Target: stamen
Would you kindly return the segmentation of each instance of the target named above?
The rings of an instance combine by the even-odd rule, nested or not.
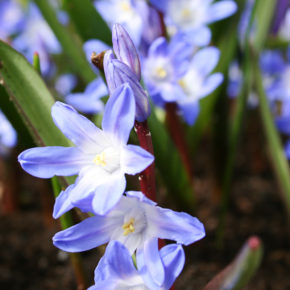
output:
[[[186,85],[184,80],[182,79],[181,78],[178,82],[180,86],[184,89],[186,89]]]
[[[101,153],[96,155],[93,161],[96,165],[106,166],[107,164],[105,160],[105,152],[103,152]]]
[[[124,0],[121,4],[121,9],[124,11],[130,11],[131,10],[131,6],[125,1]]]
[[[132,218],[126,223],[124,223],[122,227],[124,231],[123,235],[126,236],[129,234],[134,232],[135,231],[134,224],[135,220],[136,219]]]
[[[186,8],[185,7],[182,11],[182,16],[186,19],[192,18],[191,17],[191,13],[190,9]]]
[[[167,75],[167,71],[162,67],[158,67],[156,70],[157,75],[161,78],[165,78]]]

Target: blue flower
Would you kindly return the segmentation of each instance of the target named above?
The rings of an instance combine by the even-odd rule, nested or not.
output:
[[[90,121],[76,112],[71,106],[58,102],[52,107],[52,116],[56,125],[77,147],[46,147],[29,149],[20,154],[18,159],[23,169],[34,176],[42,178],[50,178],[55,175],[66,176],[78,174],[76,182],[60,194],[56,201],[53,216],[58,217],[76,205],[84,211],[93,211],[98,214],[105,214],[118,202],[125,189],[126,183],[125,174],[135,174],[141,172],[153,162],[153,156],[139,146],[126,145],[129,135],[134,123],[135,107],[135,102],[132,89],[125,84],[116,90],[107,102],[102,123],[103,131],[98,128]]]
[[[145,81],[151,96],[156,105],[163,106],[167,102],[176,102],[180,112],[186,122],[190,125],[194,123],[199,112],[199,100],[212,92],[221,84],[223,77],[221,73],[216,73],[209,75],[218,63],[219,57],[219,49],[212,47],[204,48],[196,52],[191,59],[192,50],[191,45],[185,42],[179,41],[179,36],[168,45],[165,38],[160,38],[155,41],[149,49],[148,58],[144,60],[144,67],[143,72]]]
[[[0,155],[5,155],[8,153],[9,149],[15,146],[17,142],[17,134],[16,132],[1,110],[0,111]]]
[[[23,24],[24,19],[24,15],[20,5],[15,1],[7,0],[2,0],[0,3],[0,38],[4,40],[6,40],[13,34],[14,34],[18,33],[21,28]]]
[[[189,36],[191,36],[198,32],[199,29],[207,29],[206,25],[207,25],[230,16],[237,11],[237,6],[235,2],[230,0],[226,0],[215,2],[213,4],[213,0],[151,0],[152,4],[156,6],[159,10],[163,12],[167,26],[168,32],[172,35],[176,33],[181,31],[185,33]]]
[[[196,218],[182,212],[177,212],[159,207],[140,192],[131,192],[126,193],[127,197],[123,196],[113,209],[107,214],[102,216],[98,215],[89,218],[78,224],[56,234],[53,238],[53,242],[56,247],[69,252],[78,252],[88,250],[106,243],[110,241],[119,241],[128,249],[131,256],[137,249],[137,265],[140,261],[139,258],[143,257],[146,266],[154,282],[160,285],[164,282],[166,274],[158,252],[158,238],[173,240],[180,244],[188,245],[201,239],[205,236],[203,224]]]
[[[136,110],[135,117],[137,121],[142,122],[146,120],[150,114],[151,110],[149,102],[148,96],[143,88],[139,82],[137,75],[133,72],[131,68],[121,61],[115,58],[112,49],[106,52],[104,59],[104,70],[107,83],[108,89],[111,94],[123,84],[128,83],[133,90],[136,104]]]
[[[63,74],[58,77],[55,83],[55,88],[56,90],[62,97],[67,95],[74,89],[77,84],[77,79],[75,75],[67,73],[68,74]]]
[[[79,111],[83,113],[90,114],[97,114],[104,111],[104,105],[101,99],[101,98],[108,95],[108,91],[106,86],[104,82],[101,77],[98,77],[97,79],[88,84],[88,85],[83,93],[72,93],[66,96],[65,99],[66,102],[71,105]]]
[[[99,1],[95,1],[95,6],[98,11],[111,27],[116,23],[120,23],[127,30],[136,46],[140,44],[143,28],[143,24],[142,17],[140,12],[144,5],[147,5],[144,0],[101,0]],[[142,7],[141,9],[140,4]]]
[[[162,262],[164,268],[165,276],[164,282],[160,285],[157,285],[151,277],[146,265],[142,265],[142,260],[139,256],[138,263],[138,271],[135,267],[129,252],[122,244],[116,241],[117,242],[112,242],[107,246],[105,254],[101,259],[95,270],[95,285],[90,287],[89,290],[134,289],[150,289],[154,290],[165,289],[169,289],[182,270],[185,260],[184,252],[181,245],[175,244],[167,245],[160,250],[158,254]]]
[[[42,74],[46,74],[51,73],[51,64],[50,54],[56,54],[61,52],[61,47],[58,41],[50,28],[43,18],[40,12],[35,4],[29,3],[27,12],[25,15],[25,22],[22,26],[19,34],[12,42],[12,46],[17,50],[24,54],[28,59],[31,63],[33,56],[34,52],[38,52],[40,58]]]

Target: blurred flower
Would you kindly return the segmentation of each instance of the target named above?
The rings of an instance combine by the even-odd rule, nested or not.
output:
[[[28,8],[25,14],[25,20],[22,26],[18,36],[13,39],[12,44],[14,48],[22,53],[27,57],[30,62],[32,62],[34,52],[38,53],[40,57],[41,68],[42,74],[46,75],[51,72],[52,64],[50,57],[50,54],[56,54],[61,52],[61,47],[58,41],[54,35],[52,31],[42,16],[36,5],[32,3],[29,3]]]
[[[1,0],[0,5],[0,39],[7,40],[8,40],[8,38],[14,34],[18,33],[22,26],[24,21],[23,15],[24,17],[24,15],[20,5],[15,1],[11,0]]]
[[[165,273],[165,279],[162,285],[157,285],[152,279],[146,266],[146,265],[138,265],[138,271],[135,267],[131,256],[127,249],[120,243],[116,241],[117,242],[112,242],[107,246],[105,254],[100,261],[95,271],[95,285],[90,287],[89,290],[118,289],[150,289],[154,290],[163,289],[169,289],[182,270],[185,261],[184,252],[181,245],[172,244],[164,247],[158,252],[163,265]],[[139,264],[141,259],[139,258]]]
[[[0,111],[0,155],[6,155],[8,152],[10,148],[14,147],[17,143],[17,134],[16,132],[1,110]]]
[[[219,50],[213,47],[205,48],[197,51],[191,59],[192,49],[191,45],[181,40],[177,35],[168,45],[165,38],[159,38],[152,44],[149,50],[148,57],[143,63],[144,67],[143,72],[145,81],[151,96],[156,105],[163,107],[166,102],[176,102],[180,112],[186,122],[190,125],[194,123],[199,111],[199,100],[209,94],[221,84],[223,77],[221,73],[216,73],[209,76],[210,72],[214,69],[219,59]]]
[[[65,101],[69,104],[71,105],[79,111],[83,113],[90,114],[97,114],[104,111],[104,105],[103,103],[100,99],[103,97],[108,95],[108,91],[106,86],[104,82],[101,77],[98,77],[97,79],[88,84],[88,85],[83,93],[73,93],[69,94],[65,97]]]
[[[66,96],[67,95],[74,89],[77,84],[77,79],[75,75],[71,74],[63,74],[58,77],[55,84],[55,88],[58,93],[62,96]]]
[[[76,112],[71,106],[58,102],[52,107],[52,116],[56,125],[77,147],[63,147],[57,146],[28,149],[20,154],[18,159],[23,169],[34,176],[42,178],[50,178],[55,175],[66,176],[78,174],[75,184],[70,186],[57,197],[54,209],[54,218],[58,217],[75,206],[85,211],[93,211],[99,214],[103,214],[109,211],[119,200],[125,189],[126,183],[125,174],[135,174],[141,172],[153,162],[153,156],[138,146],[126,145],[129,135],[134,123],[135,107],[135,101],[132,91],[128,85],[124,84],[114,92],[107,102],[102,123],[103,131],[98,128],[90,121]]]
[[[137,265],[140,256],[144,259],[144,263],[155,283],[162,285],[165,279],[165,273],[162,261],[158,251],[158,238],[173,240],[181,244],[188,245],[202,239],[205,235],[203,224],[196,218],[182,212],[177,212],[159,207],[140,192],[131,191],[126,193],[109,213],[103,216],[98,215],[89,218],[67,229],[57,233],[53,238],[53,242],[55,246],[65,251],[72,252],[78,252],[88,250],[101,245],[110,241],[119,241],[126,247],[131,255],[137,250]]]
[[[237,11],[237,6],[235,2],[230,0],[226,0],[215,2],[213,4],[213,0],[169,0],[165,1],[155,0],[151,0],[152,4],[156,6],[163,13],[165,17],[165,21],[169,34],[173,35],[174,34],[181,31],[185,33],[189,36],[191,36],[198,32],[199,28],[205,30],[207,25],[230,16]]]

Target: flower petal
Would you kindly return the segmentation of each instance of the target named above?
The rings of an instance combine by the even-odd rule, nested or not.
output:
[[[126,186],[126,180],[124,175],[119,176],[115,177],[111,176],[113,177],[107,182],[98,186],[94,195],[92,202],[92,208],[94,213],[96,214],[103,215],[109,212],[118,202],[122,196],[125,190]]]
[[[138,173],[146,169],[154,160],[154,156],[150,153],[139,146],[131,145],[127,145],[122,151],[121,160],[121,164],[122,172],[123,170],[126,174],[130,174],[133,175]]]
[[[62,176],[69,176],[77,174],[83,166],[85,166],[88,162],[87,157],[78,149],[74,147],[69,147],[51,146],[49,147],[38,147],[29,149],[23,152],[18,156],[18,160],[25,171],[34,176],[41,178],[50,178],[55,175]]]
[[[106,105],[102,123],[102,127],[104,131],[112,134],[118,140],[125,144],[127,143],[132,128],[133,128],[135,117],[135,99],[131,88],[126,82],[116,89],[112,95],[109,99]]]
[[[220,51],[217,48],[213,47],[208,47],[200,50],[195,54],[192,60],[191,64],[197,72],[203,76],[205,76],[209,74],[216,66],[219,60],[220,55]]]
[[[165,279],[163,287],[166,289],[170,289],[170,288],[183,269],[185,261],[185,255],[182,246],[178,244],[171,244],[164,247],[160,250],[160,255],[165,268]]]
[[[132,40],[126,30],[119,24],[114,24],[113,28],[112,29],[112,36],[113,48],[116,55],[118,59],[129,66],[136,75],[139,81],[140,81],[141,77],[141,70],[139,58],[135,45],[134,45]]]
[[[189,214],[182,212],[176,212],[168,209],[164,209],[159,207],[155,207],[158,212],[158,221],[155,215],[152,216],[154,220],[151,222],[156,224],[156,231],[159,238],[173,240],[184,245],[188,245],[201,239],[205,236],[205,232],[203,224],[196,218],[189,215]],[[148,216],[149,220],[152,217]]]
[[[200,96],[201,98],[206,96],[213,92],[223,81],[223,75],[220,73],[215,73],[206,78],[202,86],[202,88],[200,92]]]
[[[159,286],[161,287],[163,284],[165,277],[165,272],[163,264],[159,254],[158,247],[158,239],[149,239],[151,240],[145,242],[143,250],[144,250],[144,262],[151,276],[153,281]],[[137,258],[138,260],[138,255]]]
[[[75,109],[69,105],[60,102],[56,102],[52,108],[52,116],[54,121],[58,128],[62,131],[64,135],[68,138],[76,145],[81,147],[83,146],[96,147],[96,141],[100,136],[101,130],[95,126],[92,122],[83,116],[77,113]]]
[[[111,233],[115,227],[115,221],[112,219],[107,219],[106,216],[95,216],[86,219],[79,223],[69,228],[59,232],[54,235],[53,240],[53,244],[60,249],[69,252],[79,252],[88,250],[99,246],[108,242],[110,238]]]
[[[57,197],[55,201],[53,212],[53,218],[57,219],[65,213],[72,209],[74,207],[71,202],[71,198],[70,191],[72,189],[74,185],[70,185],[65,191],[61,191],[61,192]]]
[[[211,5],[208,12],[207,23],[208,24],[228,17],[235,13],[237,10],[237,5],[234,1],[228,0],[223,0],[225,1],[220,1],[215,3]]]
[[[138,273],[133,263],[133,261],[127,248],[121,243],[117,241],[111,241],[107,246],[105,254],[101,259],[95,271],[95,283],[98,284],[101,280],[119,279],[124,281],[138,275]]]
[[[198,101],[194,100],[195,101],[178,102],[178,106],[181,114],[187,124],[191,126],[194,124],[198,116],[200,110],[199,103]]]

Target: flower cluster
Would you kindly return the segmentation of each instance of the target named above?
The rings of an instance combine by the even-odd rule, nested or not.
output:
[[[50,178],[54,176],[65,176],[78,175],[76,181],[59,194],[55,202],[53,216],[57,218],[74,207],[78,207],[82,212],[89,212],[94,215],[71,227],[56,234],[53,238],[53,242],[56,247],[69,252],[78,252],[88,250],[109,242],[105,255],[100,261],[95,273],[96,285],[91,289],[112,289],[116,287],[140,287],[152,289],[169,289],[184,266],[184,255],[181,245],[188,245],[203,238],[205,234],[203,225],[199,220],[185,213],[162,208],[139,191],[128,191],[124,194],[126,187],[125,174],[135,175],[146,169],[154,160],[153,155],[139,146],[126,144],[135,121],[144,122],[151,113],[147,94],[140,84],[141,72],[139,59],[136,48],[125,29],[120,25],[113,25],[113,49],[106,52],[104,59],[104,69],[110,97],[105,105],[101,131],[90,121],[81,115],[71,106],[57,101],[52,108],[52,117],[56,125],[75,146],[69,147],[54,146],[28,149],[19,155],[19,161],[23,169],[35,177]],[[163,247],[159,252],[158,239],[172,240],[177,243]],[[137,269],[135,267],[130,256],[136,253]]]

